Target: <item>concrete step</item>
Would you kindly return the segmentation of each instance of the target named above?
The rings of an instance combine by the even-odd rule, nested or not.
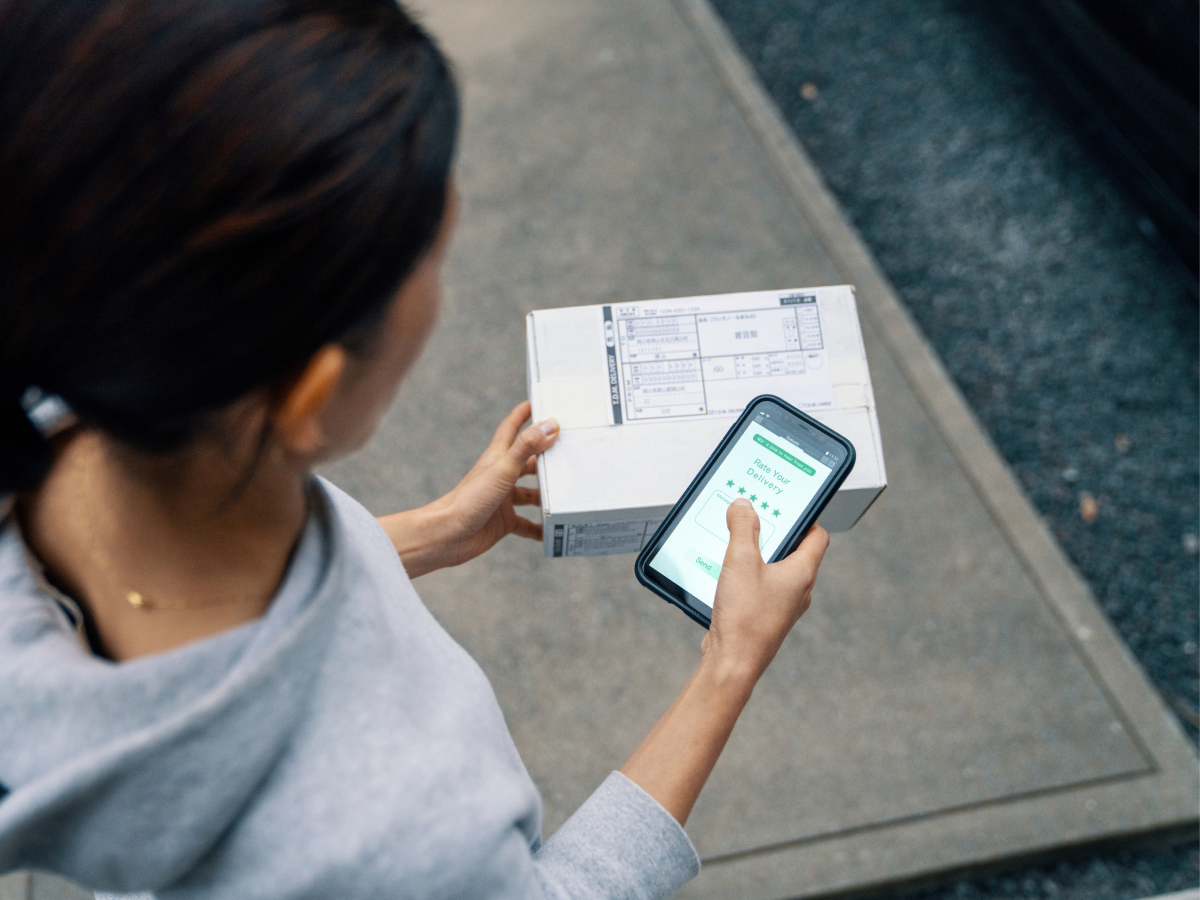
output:
[[[41,873],[16,873],[0,877],[0,900],[93,900],[94,894],[62,879]]]

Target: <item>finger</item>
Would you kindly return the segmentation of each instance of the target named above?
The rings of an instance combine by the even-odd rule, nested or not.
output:
[[[523,425],[530,418],[531,404],[527,399],[518,404],[499,424],[493,436],[492,445],[498,445],[506,448],[510,446]]]
[[[515,523],[512,533],[520,537],[541,541],[543,538],[543,527],[541,523],[536,523],[522,517],[516,517]]]
[[[752,556],[761,562],[761,554],[759,548],[760,520],[751,503],[742,497],[732,502],[726,511],[727,526],[730,532],[730,541],[726,556],[727,562],[736,562],[741,559],[748,559]]]
[[[513,489],[512,496],[512,502],[514,506],[540,506],[540,489],[531,487],[527,487],[519,485]]]
[[[559,433],[558,421],[552,418],[523,430],[516,437],[508,451],[496,464],[508,481],[510,488],[524,472],[529,457],[542,453],[553,444]]]
[[[537,457],[535,454],[534,456],[530,456],[522,470],[522,475],[533,475],[537,474]]]
[[[495,460],[510,448],[515,437],[525,422],[529,419],[530,407],[529,401],[524,401],[515,407],[501,422],[496,429],[490,442],[483,453],[468,472],[465,478],[472,478],[484,469],[493,464]]]

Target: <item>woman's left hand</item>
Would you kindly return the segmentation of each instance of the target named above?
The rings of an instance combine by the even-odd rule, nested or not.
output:
[[[554,444],[559,428],[554,418],[522,429],[532,410],[528,401],[520,404],[500,423],[488,448],[460,483],[449,493],[425,507],[383,517],[379,521],[391,539],[410,577],[415,577],[440,568],[461,564],[481,554],[509,533],[536,540],[542,540],[542,526],[518,515],[515,506],[540,506],[540,489],[515,484],[521,476],[536,473],[536,457]]]

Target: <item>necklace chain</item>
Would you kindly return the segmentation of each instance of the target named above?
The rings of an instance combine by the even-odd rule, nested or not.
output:
[[[91,514],[91,492],[85,488],[82,506],[82,517],[90,547],[90,557],[97,567],[101,569],[114,587],[121,591],[127,603],[136,609],[149,611],[156,610],[196,610],[258,602],[258,598],[227,600],[221,600],[209,603],[188,603],[148,596],[140,591],[129,589],[115,571],[108,557],[101,548]]]

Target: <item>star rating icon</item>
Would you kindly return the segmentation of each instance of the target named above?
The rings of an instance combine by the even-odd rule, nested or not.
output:
[[[763,501],[761,505],[761,506],[764,510],[769,508],[769,504],[767,501]]]
[[[727,481],[726,485],[731,488],[734,486],[734,482],[732,479]]]
[[[749,498],[749,500],[753,502],[757,500],[757,496],[753,494],[751,494]]]
[[[737,490],[738,494],[740,495],[745,494],[745,488],[739,486]]]
[[[778,517],[780,514],[780,510],[776,509],[775,509],[772,514],[774,517]]]

